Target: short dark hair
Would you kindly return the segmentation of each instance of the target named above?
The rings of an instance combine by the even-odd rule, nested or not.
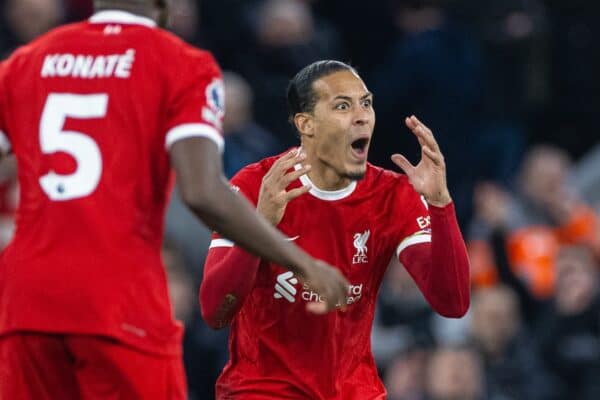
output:
[[[288,115],[290,123],[294,124],[293,119],[296,114],[304,112],[312,113],[318,100],[318,96],[313,87],[313,83],[317,80],[323,77],[339,71],[347,70],[358,74],[354,68],[348,64],[334,60],[320,60],[308,65],[298,72],[290,82],[287,89]]]

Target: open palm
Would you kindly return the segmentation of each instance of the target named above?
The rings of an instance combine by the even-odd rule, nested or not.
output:
[[[428,203],[440,207],[444,206],[451,202],[446,180],[446,170],[444,158],[436,141],[430,129],[426,126],[414,116],[405,118],[405,124],[416,136],[421,147],[421,159],[416,166],[412,165],[402,154],[394,154],[391,158],[394,163],[403,170],[408,177],[410,182],[416,191],[424,196]]]

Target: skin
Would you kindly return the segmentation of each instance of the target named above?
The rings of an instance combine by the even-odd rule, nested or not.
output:
[[[360,77],[351,71],[343,70],[323,77],[313,82],[313,88],[319,96],[313,112],[298,113],[294,117],[294,122],[301,138],[301,151],[293,151],[277,160],[265,176],[260,190],[257,210],[274,225],[279,224],[290,201],[308,192],[311,187],[305,186],[287,191],[286,186],[306,173],[314,185],[323,190],[337,190],[347,187],[352,181],[363,178],[367,167],[367,155],[375,124],[375,114],[372,103],[373,97]],[[412,165],[402,154],[392,154],[391,159],[407,176],[416,191],[423,195],[429,204],[442,208],[452,202],[446,182],[446,169],[443,155],[430,129],[415,117],[406,117],[404,123],[416,137],[421,147],[421,161],[416,165]],[[353,151],[352,143],[361,138],[366,140],[362,155]],[[300,162],[302,169],[295,171],[292,167]]]
[[[309,303],[309,312],[322,313],[336,309],[336,303],[345,304],[348,287],[348,282],[337,269],[324,262],[314,259],[301,249],[289,241],[277,230],[260,216],[246,200],[232,191],[224,177],[223,172],[221,155],[215,143],[207,138],[193,137],[180,140],[173,144],[169,151],[171,164],[176,174],[180,196],[189,209],[205,224],[245,249],[277,264],[286,266],[327,300],[323,303]],[[126,11],[151,18],[158,23],[164,22],[167,10],[166,0],[95,0],[94,5],[96,11],[111,9]]]
[[[108,10],[122,10],[147,17],[155,21],[160,27],[164,28],[166,25],[168,17],[168,8],[169,10],[168,0],[94,0],[94,7],[95,11]]]

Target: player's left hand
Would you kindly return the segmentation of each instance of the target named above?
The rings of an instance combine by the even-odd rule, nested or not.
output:
[[[443,207],[451,202],[451,198],[447,187],[446,176],[446,170],[444,158],[436,141],[430,129],[420,121],[414,115],[405,119],[406,126],[415,134],[421,147],[421,159],[415,167],[401,154],[395,154],[391,156],[392,161],[405,172],[408,177],[410,182],[416,191],[425,197],[426,201],[430,204],[439,207]]]

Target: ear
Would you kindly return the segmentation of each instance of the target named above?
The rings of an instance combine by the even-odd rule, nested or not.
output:
[[[306,136],[310,137],[314,136],[315,125],[313,116],[307,113],[299,113],[294,116],[294,123],[297,130],[301,136]]]

